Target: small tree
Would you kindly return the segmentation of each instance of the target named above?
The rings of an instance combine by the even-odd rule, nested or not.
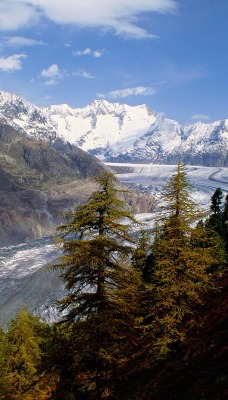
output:
[[[6,378],[7,372],[7,353],[6,349],[7,345],[6,333],[4,332],[2,328],[0,328],[0,399],[3,399],[7,397],[5,397],[4,382]]]
[[[222,206],[223,200],[222,202],[223,196],[224,196],[222,191],[221,188],[217,188],[211,198],[211,203],[210,210],[211,212],[209,217],[206,222],[206,227],[213,230],[218,233],[221,237],[223,237],[224,229],[222,218]]]
[[[136,246],[135,248],[132,255],[132,263],[135,269],[141,273],[142,281],[142,282],[146,283],[150,283],[152,279],[153,271],[153,255],[151,251],[151,246],[152,246],[149,235],[150,235],[150,231],[142,230],[138,233]]]
[[[28,312],[22,307],[15,319],[11,321],[4,339],[5,347],[6,371],[1,382],[3,397],[0,396],[0,398],[12,400],[20,400],[22,399],[29,400],[33,399],[42,400],[48,399],[51,391],[44,377],[39,372],[42,354],[41,347],[42,338],[44,330],[44,324],[39,321],[39,319]]]
[[[95,382],[96,394],[98,399],[115,391],[117,375],[117,369],[122,356],[127,353],[132,339],[134,323],[134,313],[137,306],[137,292],[138,276],[131,266],[130,261],[133,239],[131,235],[131,225],[135,220],[130,212],[125,209],[124,203],[119,196],[119,191],[116,187],[116,180],[113,175],[108,172],[104,172],[94,179],[98,187],[86,204],[78,207],[75,212],[68,216],[68,221],[57,229],[61,234],[64,255],[55,267],[62,270],[62,278],[66,284],[67,295],[60,303],[60,307],[66,314],[64,320],[73,325],[72,336],[80,352],[80,356],[75,349],[75,359],[80,365],[85,377],[84,382],[88,381],[92,389]]]
[[[219,188],[217,188],[211,198],[210,214],[205,223],[205,227],[207,230],[209,235],[217,237],[217,241],[220,242],[220,253],[225,251],[226,255],[226,260],[228,253],[228,220],[227,216],[228,210],[228,195],[226,196],[224,205],[222,200],[224,196],[222,190]]]
[[[225,198],[225,201],[222,214],[223,233],[223,236],[225,245],[227,260],[227,264],[228,262],[228,193]]]

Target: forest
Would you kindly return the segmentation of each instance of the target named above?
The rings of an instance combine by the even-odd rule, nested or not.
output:
[[[227,306],[228,222],[228,197],[218,187],[212,195],[209,210],[201,210],[192,199],[193,188],[188,179],[185,165],[179,162],[175,173],[169,180],[163,190],[160,210],[153,230],[147,230],[143,224],[139,224],[123,200],[124,189],[120,189],[114,175],[109,172],[103,172],[93,178],[97,188],[86,203],[77,207],[75,211],[65,216],[65,222],[57,228],[56,239],[62,250],[62,256],[47,268],[59,270],[66,289],[66,296],[56,303],[60,317],[53,325],[49,325],[22,307],[18,314],[8,325],[7,329],[0,329],[0,400],[150,400],[224,400],[228,398],[227,340]]]

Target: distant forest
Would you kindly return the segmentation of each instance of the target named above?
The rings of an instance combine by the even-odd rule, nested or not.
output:
[[[227,316],[228,213],[228,195],[224,196],[221,189],[217,188],[211,198],[210,209],[201,211],[192,199],[193,188],[188,179],[185,166],[179,162],[176,171],[163,189],[160,210],[153,230],[147,230],[143,224],[139,224],[123,200],[124,190],[118,189],[116,178],[110,172],[103,172],[94,178],[97,188],[86,203],[77,207],[75,211],[65,216],[65,223],[58,227],[56,236],[62,249],[62,257],[49,267],[60,271],[66,290],[66,296],[55,304],[60,314],[60,320],[50,326],[29,312],[23,307],[5,330],[0,329],[0,400],[171,400],[224,400],[228,398]]]

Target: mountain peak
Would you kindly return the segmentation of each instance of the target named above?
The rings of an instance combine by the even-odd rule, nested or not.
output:
[[[228,165],[227,145],[228,141],[228,120],[215,122],[208,124],[198,122],[194,125],[182,126],[176,121],[168,119],[161,113],[157,113],[144,104],[134,106],[118,103],[112,103],[104,99],[96,99],[83,108],[72,108],[66,104],[55,105],[45,108],[40,108],[30,104],[18,96],[2,91],[0,95],[0,118],[6,120],[10,126],[19,128],[23,133],[33,138],[52,142],[58,138],[63,139],[95,155],[103,161],[126,161],[176,164],[180,158],[185,164],[208,165]]]

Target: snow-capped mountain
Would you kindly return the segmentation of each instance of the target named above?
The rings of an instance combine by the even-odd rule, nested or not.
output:
[[[65,104],[42,108],[32,105],[15,95],[5,92],[0,92],[0,118],[23,133],[32,138],[52,142],[59,137],[95,155],[103,161],[126,161],[160,163],[176,163],[179,159],[188,164],[228,166],[228,120],[219,121],[209,124],[201,123],[185,126],[181,126],[178,122],[169,119],[143,105],[133,107],[126,104],[110,103],[105,100],[95,100],[86,107],[73,109]]]

